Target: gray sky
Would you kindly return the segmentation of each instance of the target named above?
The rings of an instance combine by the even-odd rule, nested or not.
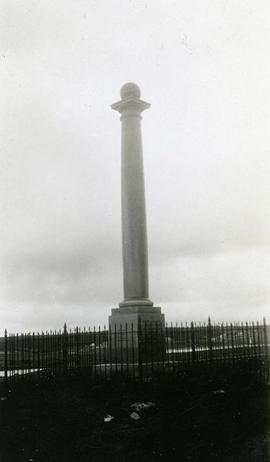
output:
[[[128,80],[140,84],[143,99],[151,103],[151,109],[144,113],[143,127],[149,251],[150,295],[155,304],[162,307],[168,321],[205,320],[209,314],[216,320],[248,320],[266,316],[269,322],[270,176],[270,91],[270,8],[268,0],[188,0],[109,0],[2,0],[0,8],[0,108],[1,130],[0,189],[0,328],[8,327],[10,331],[61,327],[65,321],[71,326],[106,323],[110,310],[122,300],[121,237],[120,220],[120,123],[118,115],[109,109],[110,104],[118,100],[120,87]]]

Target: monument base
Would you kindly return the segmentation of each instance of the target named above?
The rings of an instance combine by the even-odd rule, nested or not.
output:
[[[131,363],[160,361],[164,359],[165,353],[165,318],[161,311],[161,307],[145,306],[139,305],[135,306],[123,307],[112,309],[112,313],[109,317],[110,344],[111,360],[119,362],[129,362]]]

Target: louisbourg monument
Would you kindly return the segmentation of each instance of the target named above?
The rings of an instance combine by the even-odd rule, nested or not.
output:
[[[111,108],[121,114],[121,187],[122,209],[122,245],[124,298],[119,304],[119,308],[113,308],[109,321],[110,330],[117,332],[126,329],[130,331],[131,325],[134,332],[138,332],[140,327],[145,330],[145,326],[158,326],[159,333],[164,327],[164,317],[160,307],[155,307],[149,296],[148,281],[148,254],[145,197],[142,138],[141,129],[142,112],[150,107],[150,104],[140,99],[140,88],[134,83],[126,83],[120,90],[121,100],[111,105]]]

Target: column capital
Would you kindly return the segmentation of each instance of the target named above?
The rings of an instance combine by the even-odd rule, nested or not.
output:
[[[138,115],[142,112],[150,107],[150,104],[140,99],[140,88],[134,83],[127,82],[129,83],[124,84],[120,90],[121,100],[111,105],[111,108],[121,113],[127,115],[127,113],[130,115]]]

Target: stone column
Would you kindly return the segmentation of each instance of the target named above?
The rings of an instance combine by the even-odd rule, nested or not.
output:
[[[148,299],[148,257],[144,182],[143,159],[141,128],[141,114],[144,110],[149,108],[150,104],[140,100],[140,89],[136,84],[128,83],[121,88],[121,100],[110,107],[115,110],[121,113],[122,131],[121,175],[122,189],[122,242],[123,264],[124,292],[124,299],[119,305],[120,307],[127,306],[136,306],[141,305],[152,306],[153,302]]]
[[[130,361],[131,357],[138,362],[146,361],[149,351],[156,359],[164,357],[164,316],[161,312],[161,307],[153,307],[153,302],[149,299],[148,286],[148,257],[146,219],[144,177],[141,126],[141,113],[150,107],[150,104],[140,99],[140,89],[135,83],[126,83],[120,90],[121,100],[110,106],[121,114],[121,137],[122,141],[121,158],[122,210],[122,242],[123,264],[124,298],[119,304],[119,308],[114,308],[109,319],[109,325],[111,333],[111,342],[112,360],[121,361],[126,359]]]

